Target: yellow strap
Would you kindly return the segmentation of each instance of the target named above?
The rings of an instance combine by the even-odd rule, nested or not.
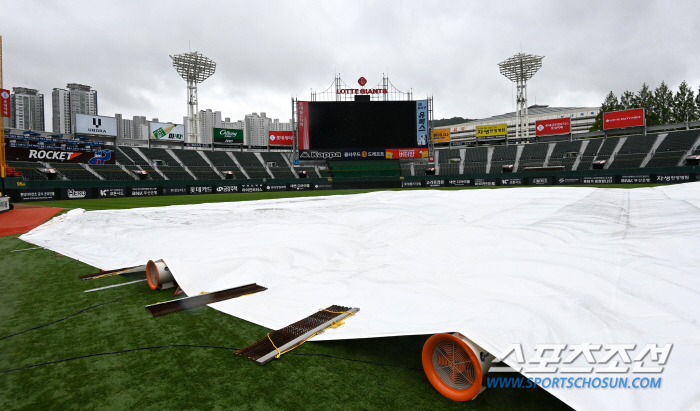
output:
[[[282,355],[282,353],[276,346],[270,337],[271,332],[267,334],[267,338],[269,339],[273,346],[278,352],[278,355],[275,357],[278,358]]]
[[[279,359],[281,355],[286,353],[300,346],[312,338],[330,328],[337,328],[346,323],[343,321],[333,321],[330,325],[323,329],[318,331],[296,345],[282,352],[278,349],[270,337],[270,333],[267,334],[268,339],[269,339],[273,346],[278,352],[278,353],[275,357]],[[336,314],[341,314],[345,313],[350,315],[347,317],[354,315],[355,313],[347,311],[348,312],[336,312],[325,309],[318,311],[325,311]]]

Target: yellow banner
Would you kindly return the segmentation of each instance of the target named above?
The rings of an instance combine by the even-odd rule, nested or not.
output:
[[[507,136],[507,124],[499,124],[497,125],[476,126],[476,137],[484,137],[503,136]]]
[[[433,142],[436,143],[441,143],[450,142],[450,131],[452,131],[448,128],[445,128],[441,129],[434,129],[433,134]]]

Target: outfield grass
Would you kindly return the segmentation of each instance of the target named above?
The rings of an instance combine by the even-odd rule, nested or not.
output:
[[[472,402],[457,403],[445,398],[433,389],[421,369],[420,352],[428,335],[325,342],[310,342],[263,367],[248,359],[234,355],[230,349],[179,347],[153,349],[85,358],[15,371],[0,373],[0,410],[80,409],[85,410],[134,409],[140,410],[189,409],[410,409],[519,410],[564,409],[565,405],[542,389],[488,389]],[[95,268],[44,249],[17,251],[35,247],[12,236],[0,238],[0,338],[65,317],[87,307],[129,296],[121,301],[98,307],[52,325],[0,340],[0,371],[84,355],[171,344],[190,344],[229,347],[243,347],[263,337],[270,330],[206,307],[153,319],[143,306],[172,299],[172,290],[150,291],[144,282],[88,293],[84,290],[127,282],[134,279],[119,276],[85,281],[78,280],[79,275],[95,272]],[[302,196],[357,193],[377,190],[345,190],[341,191],[231,194],[42,202],[42,205],[94,210]],[[317,356],[302,356],[295,353],[321,353],[379,363],[399,365],[410,369],[396,368]]]

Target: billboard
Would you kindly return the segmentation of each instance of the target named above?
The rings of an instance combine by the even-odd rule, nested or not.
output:
[[[269,145],[283,145],[288,146],[293,144],[293,131],[269,131]]]
[[[356,101],[326,102],[298,102],[297,108],[298,116],[298,142],[300,150],[324,151],[329,150],[346,150],[391,149],[427,147],[429,133],[427,100],[419,101],[374,101],[370,102]]]
[[[564,118],[536,121],[536,136],[549,135],[563,134],[567,134],[571,132],[571,119],[567,117],[568,118]]]
[[[11,117],[10,94],[9,90],[4,89],[0,89],[0,117]]]
[[[427,159],[429,156],[429,152],[427,148],[412,148],[410,149],[386,149],[386,159],[419,159],[423,158]]]
[[[83,163],[99,165],[100,164],[115,164],[115,158],[113,150],[82,150],[78,149],[70,150],[60,147],[50,147],[42,148],[42,146],[34,145],[27,147],[21,147],[13,145],[6,146],[6,159],[12,161],[41,161],[65,163]]]
[[[416,117],[417,147],[426,147],[428,144],[428,100],[420,100],[416,102]]]
[[[499,136],[507,136],[507,124],[498,124],[495,125],[476,126],[476,138],[491,138]]]
[[[151,139],[165,140],[184,141],[185,132],[184,125],[180,125],[169,123],[160,123],[152,122],[149,123],[150,131],[149,129]]]
[[[645,126],[645,113],[643,108],[638,109],[634,109],[603,113],[603,130],[630,127]]]
[[[440,129],[435,129],[433,132],[433,142],[436,143],[446,143],[450,142],[450,130],[452,129],[447,128],[444,128]]]
[[[310,149],[309,128],[309,102],[299,101],[297,106],[298,122],[297,126],[298,130],[298,146],[299,150],[306,150]]]
[[[117,123],[116,118],[92,115],[80,114],[75,114],[75,133],[80,134],[87,134],[109,136],[117,137]]]
[[[218,128],[213,128],[213,139],[214,143],[226,143],[243,144],[244,140],[243,130],[238,129]]]

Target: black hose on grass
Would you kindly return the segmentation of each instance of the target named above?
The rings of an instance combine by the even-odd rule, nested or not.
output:
[[[118,351],[91,354],[58,360],[35,364],[23,367],[13,369],[1,370],[0,374],[32,368],[40,366],[53,364],[91,357],[110,355],[143,350],[177,347],[212,348],[216,349],[237,350],[239,348],[229,347],[204,345],[188,344],[172,344],[168,345],[142,347]],[[422,371],[422,369],[398,365],[380,363],[369,361],[343,357],[320,353],[289,353],[290,355],[307,356],[318,356],[349,361],[364,363],[372,365],[404,369],[411,370]]]
[[[49,323],[37,326],[23,331],[2,337],[0,339],[1,340],[28,332],[29,331],[41,328],[60,322],[77,315],[81,313],[97,307],[113,303],[133,296],[150,290],[144,290],[136,293],[132,294],[107,302],[99,304],[86,308],[67,316]]]

